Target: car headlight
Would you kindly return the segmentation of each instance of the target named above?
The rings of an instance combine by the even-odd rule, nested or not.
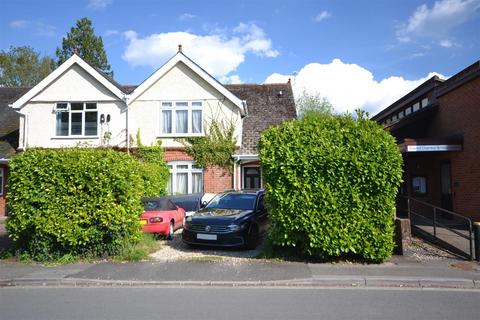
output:
[[[243,229],[246,227],[246,223],[240,225],[236,224],[231,224],[226,227],[230,230],[229,231],[235,232]]]

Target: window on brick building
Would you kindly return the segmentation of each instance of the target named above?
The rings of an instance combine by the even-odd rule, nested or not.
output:
[[[183,194],[196,193],[203,192],[203,169],[194,162],[192,161],[175,161],[173,162],[169,162],[168,165],[170,173],[168,184],[168,194]]]
[[[427,193],[427,177],[425,176],[413,176],[412,179],[412,193],[416,195],[426,195]]]

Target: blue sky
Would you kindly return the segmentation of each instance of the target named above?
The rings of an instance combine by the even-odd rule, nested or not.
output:
[[[79,18],[86,17],[92,20],[97,35],[101,35],[117,81],[126,84],[138,84],[175,53],[177,44],[182,43],[185,53],[222,82],[260,83],[286,81],[290,76],[294,81],[296,95],[302,92],[317,93],[329,99],[338,111],[352,110],[359,107],[375,113],[435,74],[448,77],[480,59],[480,0],[442,0],[432,1],[396,0],[346,1],[341,0],[309,1],[280,0],[272,1],[220,1],[86,0],[66,1],[2,0],[0,6],[0,50],[5,50],[12,46],[29,45],[42,53],[54,56],[56,47],[61,46],[61,40]]]

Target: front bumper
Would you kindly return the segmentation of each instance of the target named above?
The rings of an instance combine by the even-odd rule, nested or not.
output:
[[[182,242],[193,245],[212,246],[233,247],[237,247],[245,245],[246,241],[247,234],[247,230],[243,230],[235,232],[223,233],[208,233],[194,232],[184,229],[183,228],[182,237]],[[198,239],[197,234],[202,234],[217,235],[217,240],[212,240]]]

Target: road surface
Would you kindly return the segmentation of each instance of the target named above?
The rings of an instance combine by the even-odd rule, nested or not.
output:
[[[145,287],[131,288],[63,288],[14,287],[0,289],[0,319],[49,319],[136,319],[237,319],[241,320],[266,319],[399,319],[403,320],[410,319],[479,319],[480,310],[480,290],[408,289],[376,289],[358,288],[346,289],[300,288],[172,288]]]

